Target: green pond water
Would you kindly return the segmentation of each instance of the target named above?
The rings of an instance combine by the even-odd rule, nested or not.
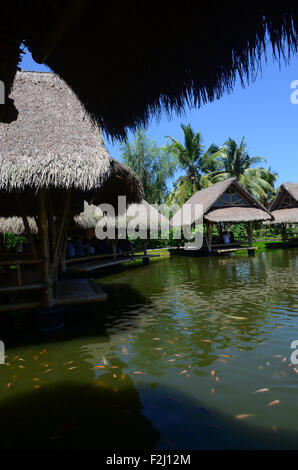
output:
[[[298,449],[298,365],[292,365],[290,343],[298,338],[298,302],[297,287],[298,249],[277,250],[258,253],[255,257],[237,255],[207,258],[173,257],[158,260],[148,266],[125,271],[102,278],[98,281],[108,293],[109,301],[96,307],[80,307],[66,314],[64,330],[57,336],[44,338],[32,333],[30,316],[9,318],[0,338],[6,343],[6,365],[0,365],[0,448],[32,448],[177,449]]]

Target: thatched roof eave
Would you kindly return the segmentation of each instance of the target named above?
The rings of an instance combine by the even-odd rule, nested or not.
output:
[[[105,146],[102,131],[93,124],[75,95],[64,82],[51,73],[29,72],[18,72],[12,94],[19,109],[19,119],[11,124],[0,123],[0,137],[1,141],[0,156],[0,216],[20,215],[12,193],[21,194],[25,204],[27,215],[35,215],[36,194],[40,188],[45,188],[62,208],[66,192],[72,190],[75,200],[83,205],[83,200],[115,204],[118,195],[126,196],[128,203],[139,203],[144,196],[140,181],[132,170],[111,157]]]
[[[233,89],[236,79],[239,75],[243,83],[253,77],[264,51],[272,47],[278,60],[284,53],[286,60],[290,51],[297,50],[297,3],[293,1],[283,2],[244,2],[220,3],[214,8],[213,2],[192,2],[182,9],[180,3],[166,2],[150,3],[143,12],[137,0],[124,2],[97,2],[93,0],[76,1],[20,0],[3,3],[0,32],[4,52],[0,69],[0,77],[7,85],[7,94],[9,94],[16,70],[20,52],[20,47],[22,40],[38,62],[47,64],[56,74],[63,78],[77,95],[91,117],[113,138],[124,138],[128,129],[134,130],[138,127],[146,125],[153,114],[158,115],[161,110],[180,112],[188,105],[199,106],[217,99]],[[5,113],[1,112],[0,119],[5,119]],[[12,104],[7,100],[7,109]],[[10,119],[16,119],[15,113]]]
[[[291,224],[298,224],[298,207],[296,208],[281,209],[272,211],[272,216],[275,218],[269,222],[271,225],[276,224],[288,223]]]
[[[241,207],[228,207],[226,208],[221,208],[213,210],[209,212],[204,216],[204,220],[209,222],[216,223],[224,222],[229,223],[243,223],[261,221],[269,221],[273,218],[269,214],[259,208],[251,207],[239,208]]]

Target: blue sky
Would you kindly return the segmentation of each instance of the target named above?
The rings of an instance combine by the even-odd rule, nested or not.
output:
[[[239,142],[243,135],[248,146],[250,156],[260,156],[266,158],[268,166],[279,173],[278,185],[286,181],[298,182],[298,148],[297,144],[298,126],[298,105],[291,104],[291,82],[298,79],[298,56],[294,56],[288,65],[283,64],[279,67],[278,63],[268,59],[268,64],[263,65],[262,73],[258,73],[256,80],[244,89],[238,80],[231,95],[224,95],[221,99],[197,109],[186,110],[184,117],[173,114],[170,120],[165,113],[157,123],[154,117],[146,130],[150,139],[155,140],[158,145],[166,144],[165,136],[169,135],[183,141],[183,135],[180,125],[190,123],[195,131],[201,132],[206,146],[215,143],[221,146],[229,136]],[[44,71],[48,69],[44,66],[38,64],[33,61],[31,55],[27,52],[21,64],[22,70],[35,70]],[[113,157],[121,159],[121,155],[118,142],[111,143],[106,137],[106,145]],[[129,133],[129,139],[133,139],[133,134]]]

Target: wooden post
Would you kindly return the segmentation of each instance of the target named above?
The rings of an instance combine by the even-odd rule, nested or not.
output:
[[[65,221],[63,234],[61,242],[60,247],[58,258],[62,271],[65,272],[66,270],[66,253],[68,236],[70,221],[70,213],[68,213],[68,214]]]
[[[66,230],[66,231],[62,245],[60,257],[60,264],[62,272],[65,272],[66,270],[66,253],[68,237],[68,230]]]
[[[223,240],[223,234],[222,225],[220,221],[217,225],[218,235],[219,233],[220,244]]]
[[[248,239],[249,247],[252,247],[253,241],[253,222],[248,222],[246,226],[247,228]]]
[[[64,210],[59,232],[56,243],[55,252],[54,251],[53,263],[56,260],[61,247],[60,246],[63,235],[63,233],[65,229],[65,224],[67,220],[70,208],[71,196],[71,190],[69,190],[67,195],[66,204]]]
[[[209,223],[211,222],[207,223],[207,243],[208,253],[211,254],[212,250],[212,235],[213,223]]]
[[[32,236],[27,216],[24,209],[20,196],[17,193],[15,196],[21,215],[25,228],[26,233],[29,242],[33,257],[36,259],[38,258],[36,250]]]
[[[4,234],[0,233],[0,253],[4,253],[5,251],[5,238]]]
[[[112,249],[113,255],[113,256],[114,261],[117,257],[117,239],[112,239],[111,242]]]
[[[144,255],[147,255],[147,240],[144,239],[143,242],[144,251]]]
[[[43,307],[51,307],[53,304],[52,284],[50,275],[49,271],[50,267],[49,258],[49,240],[48,221],[46,209],[45,204],[45,196],[46,192],[44,188],[38,189],[38,205],[39,227],[39,235],[40,253],[43,260],[41,273],[42,277],[42,282],[46,285],[42,290],[42,303]]]
[[[21,270],[21,267],[19,263],[17,266],[17,274],[18,282],[18,286],[22,286]]]
[[[55,221],[54,222],[54,217],[53,204],[51,194],[48,194],[48,218],[49,228],[50,248],[50,259],[52,264],[54,260],[54,255],[57,237]]]
[[[286,242],[287,238],[287,225],[286,223],[282,223],[281,226],[281,233],[283,242]]]

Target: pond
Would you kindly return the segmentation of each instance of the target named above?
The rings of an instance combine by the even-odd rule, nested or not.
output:
[[[227,449],[298,449],[298,404],[296,400],[298,383],[298,365],[292,364],[290,343],[298,338],[297,249],[276,249],[258,253],[253,257],[239,255],[195,258],[174,256],[156,261],[148,266],[121,272],[98,280],[109,295],[109,302],[93,307],[80,307],[66,314],[65,329],[56,337],[41,338],[24,328],[24,320],[15,318],[15,335],[2,334],[6,349],[6,364],[0,366],[0,413],[1,419],[0,448],[58,448]]]

